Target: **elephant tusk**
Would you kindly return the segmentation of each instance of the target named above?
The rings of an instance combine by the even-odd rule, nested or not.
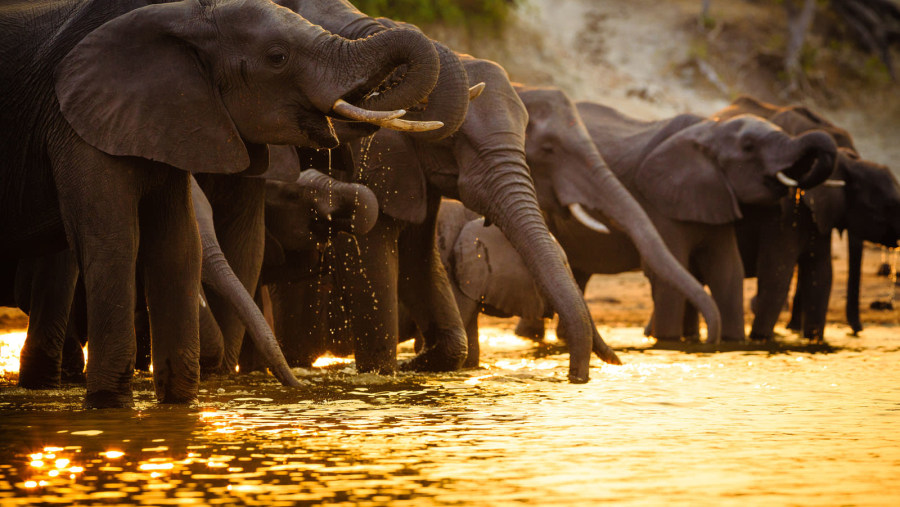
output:
[[[609,234],[610,232],[609,228],[604,224],[590,216],[579,203],[573,203],[568,206],[569,210],[576,219],[585,226],[594,231],[605,234]]]
[[[369,110],[355,106],[341,99],[337,99],[332,108],[334,112],[349,119],[377,124],[399,118],[406,114],[406,110],[402,109],[394,111],[375,111]]]
[[[822,185],[828,187],[845,187],[846,185],[846,181],[842,180],[837,180],[829,179],[824,182],[823,181]]]
[[[479,83],[469,88],[469,99],[470,101],[474,100],[480,96],[486,87],[486,84],[483,82],[479,82]]]
[[[393,130],[407,132],[424,132],[438,129],[444,126],[444,123],[439,121],[414,121],[398,119],[391,119],[391,120],[375,123],[379,126]]]
[[[798,187],[799,183],[795,180],[789,177],[782,172],[784,171],[779,171],[776,175],[776,179],[784,185],[790,187]]]

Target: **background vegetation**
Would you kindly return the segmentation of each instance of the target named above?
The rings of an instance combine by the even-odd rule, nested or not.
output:
[[[355,6],[369,15],[388,17],[417,24],[445,23],[450,25],[488,27],[496,30],[501,29],[518,0],[352,0]]]

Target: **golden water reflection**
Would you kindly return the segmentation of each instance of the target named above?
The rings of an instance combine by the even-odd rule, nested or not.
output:
[[[82,411],[79,388],[33,394],[5,384],[0,390],[0,504],[69,503],[120,503],[158,505],[183,503],[289,505],[332,502],[383,504],[527,504],[615,502],[619,504],[691,504],[754,503],[897,504],[900,481],[900,340],[896,328],[868,328],[859,340],[829,327],[831,349],[825,351],[800,344],[776,350],[747,348],[715,353],[650,348],[638,329],[603,329],[603,336],[621,351],[624,367],[592,363],[592,382],[581,386],[566,383],[568,358],[555,344],[537,348],[503,330],[486,330],[483,369],[443,374],[356,375],[350,363],[302,371],[302,388],[282,388],[270,378],[252,376],[204,381],[199,407],[157,406],[148,377],[137,377],[136,410]]]

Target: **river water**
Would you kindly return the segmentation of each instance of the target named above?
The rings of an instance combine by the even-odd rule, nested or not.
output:
[[[891,327],[867,328],[860,339],[846,336],[842,329],[828,327],[829,348],[790,342],[776,349],[668,350],[652,348],[636,328],[601,329],[606,340],[621,350],[624,367],[593,363],[591,383],[576,386],[566,382],[567,356],[556,346],[535,347],[504,329],[483,329],[483,369],[446,374],[356,375],[351,364],[335,364],[322,369],[296,371],[305,385],[299,389],[281,388],[271,377],[253,376],[205,381],[196,408],[155,405],[149,378],[138,378],[135,410],[80,411],[82,391],[75,388],[31,394],[8,384],[0,386],[0,505],[95,503],[162,505],[182,503],[280,505],[328,503],[412,505],[435,504],[589,504],[605,500],[621,504],[815,504],[898,505],[900,497],[900,330]]]

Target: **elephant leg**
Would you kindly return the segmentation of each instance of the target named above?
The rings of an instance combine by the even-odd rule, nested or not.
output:
[[[823,342],[832,282],[831,240],[830,235],[817,235],[813,238],[810,252],[801,257],[798,269],[798,289],[803,295],[803,309],[802,331],[804,337],[816,342]]]
[[[325,352],[326,337],[329,333],[328,303],[331,291],[326,284],[322,284],[319,276],[310,279],[287,282],[278,282],[267,285],[271,299],[275,334],[282,346],[282,350],[289,365],[293,367],[311,367],[317,358]]]
[[[649,334],[659,341],[681,341],[683,317],[686,301],[679,291],[660,281],[651,276],[651,289],[654,306],[652,321],[652,332]]]
[[[267,372],[267,366],[261,354],[259,353],[248,332],[245,330],[244,336],[242,340],[238,363],[238,371],[242,373],[259,372]],[[254,302],[266,319],[267,325],[274,328],[271,316],[271,303],[266,286],[258,286],[253,298]],[[203,335],[201,328],[201,349],[202,351]],[[279,343],[279,347],[283,350],[283,346]],[[267,304],[268,299],[269,309],[266,308]],[[266,312],[270,313],[266,317]]]
[[[221,331],[209,306],[205,292],[201,283],[200,294],[199,317],[200,359],[201,375],[205,376],[210,374],[214,374],[220,370],[224,357],[224,339]]]
[[[199,234],[191,200],[189,173],[172,169],[167,176],[165,183],[143,199],[141,206],[140,232],[141,248],[140,258],[149,318],[154,382],[157,398],[162,403],[188,403],[196,400],[199,387],[200,371],[199,323],[201,251]],[[93,357],[93,345],[89,357]],[[89,338],[94,343],[94,335]]]
[[[19,386],[30,389],[45,389],[58,387],[60,383],[61,365],[68,321],[79,270],[72,250],[66,250],[61,252],[32,259],[23,259],[19,264],[19,269],[30,275],[30,279],[22,281],[30,285],[29,304],[29,324],[25,342],[20,355]]]
[[[686,303],[682,326],[682,332],[686,341],[696,343],[700,341],[699,320],[699,313],[696,308],[691,303]]]
[[[480,348],[478,322],[479,308],[479,303],[465,296],[454,286],[453,291],[459,313],[465,329],[467,340],[467,357],[463,364],[463,368],[477,368],[480,363]]]
[[[265,241],[264,206],[265,183],[263,179],[239,178],[228,175],[202,175],[197,180],[208,199],[213,210],[215,232],[224,257],[249,294],[255,294],[262,265]],[[223,336],[224,354],[220,372],[226,374],[233,374],[238,364],[245,327],[238,314],[226,298],[212,290],[206,290],[207,302]]]
[[[85,380],[84,370],[85,364],[84,349],[77,328],[70,320],[66,333],[63,349],[63,355],[61,369],[61,383],[84,384]]]
[[[394,373],[397,367],[398,319],[398,284],[399,258],[397,246],[401,224],[395,219],[382,215],[373,228],[366,235],[335,242],[338,282],[343,292],[342,296],[348,316],[349,326],[353,340],[358,372]]]
[[[136,350],[135,369],[139,371],[149,372],[152,358],[149,316],[143,295],[145,292],[141,276],[137,276],[136,293],[140,303],[136,305],[135,314]]]
[[[435,229],[437,210],[441,198],[436,195],[429,198],[427,218],[424,223],[407,226],[399,237],[399,296],[412,315],[424,338],[424,350],[403,366],[404,369],[418,371],[451,371],[461,367],[467,356],[467,339],[451,285],[440,256],[435,239]]]
[[[727,341],[739,342],[747,340],[744,322],[743,288],[744,272],[733,228],[731,225],[718,227],[709,246],[702,249],[695,258],[697,268],[708,287],[713,298],[719,308],[722,319],[722,340]]]
[[[749,339],[765,341],[774,338],[774,328],[784,307],[790,287],[796,262],[800,255],[801,232],[796,229],[806,226],[802,223],[797,225],[775,222],[766,224],[761,237],[766,239],[760,243],[757,269],[757,280],[756,309]],[[803,292],[801,287],[798,291]]]
[[[73,137],[65,148],[51,146],[51,155],[62,217],[69,245],[76,254],[84,283],[90,351],[86,367],[86,388],[85,407],[90,408],[128,407],[133,404],[131,383],[134,369],[135,349],[134,321],[136,262],[138,252],[138,204],[141,200],[140,189],[151,183],[148,171],[134,166],[128,159],[107,156]],[[185,313],[182,307],[171,314],[170,318]],[[166,170],[154,166],[156,172]],[[179,251],[179,260],[185,255]]]
[[[801,330],[803,315],[803,294],[801,289],[799,279],[796,284],[793,298],[791,304],[791,316],[786,328],[795,331],[799,331]]]
[[[857,335],[863,328],[860,317],[859,308],[859,302],[860,280],[863,251],[863,239],[852,233],[848,233],[848,275],[847,286],[846,317],[854,335]]]

